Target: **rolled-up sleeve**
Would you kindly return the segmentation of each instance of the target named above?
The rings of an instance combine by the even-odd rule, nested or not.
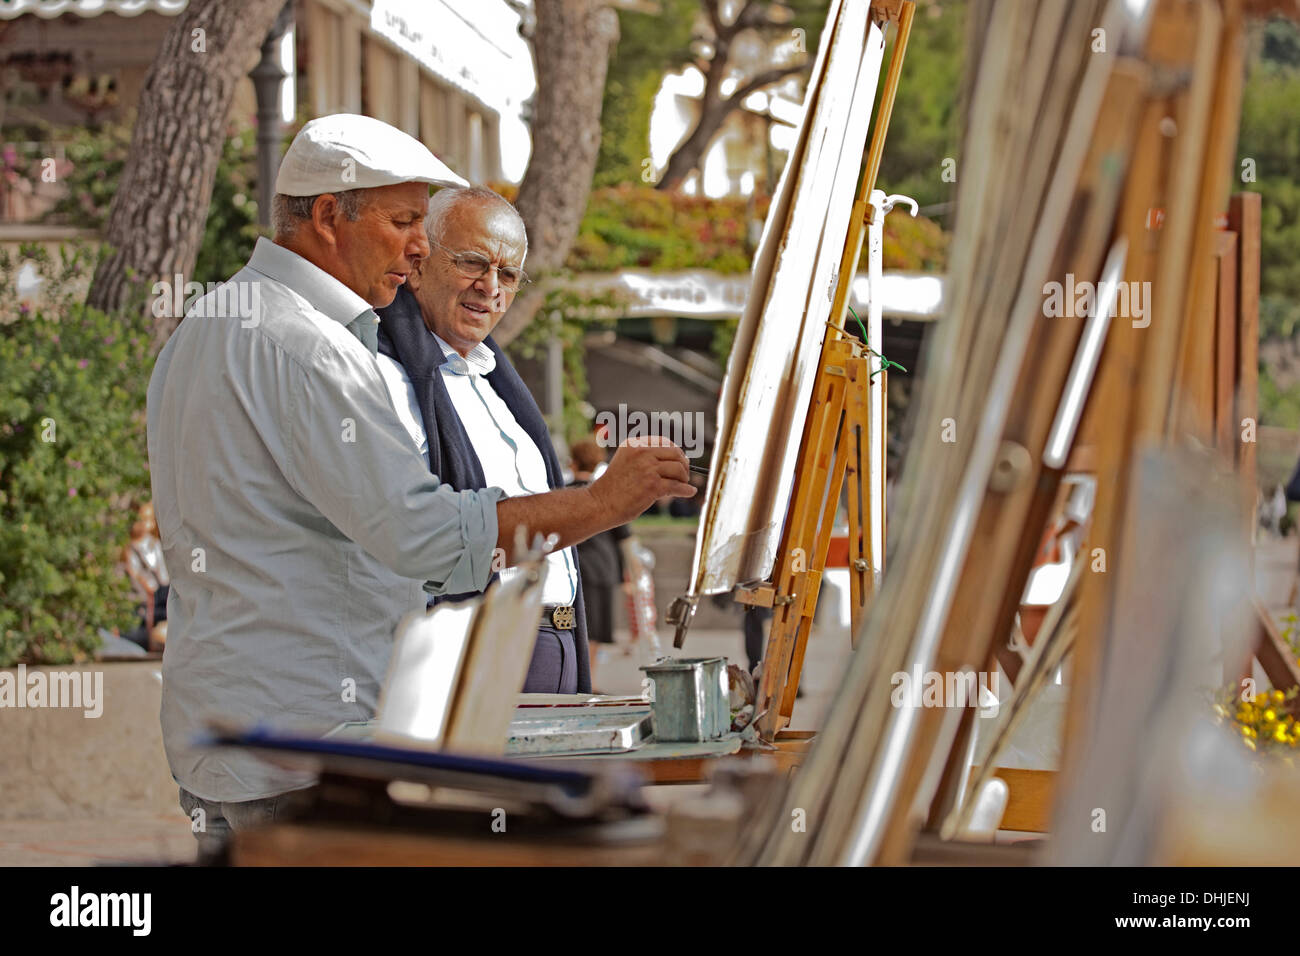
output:
[[[285,476],[299,493],[342,532],[399,575],[426,581],[432,593],[457,593],[484,590],[491,575],[497,532],[496,502],[505,495],[501,489],[457,490],[444,485],[430,472],[397,418],[377,367],[367,360],[335,349],[325,349],[306,365],[296,363],[280,377]]]
[[[443,579],[428,578],[425,583],[425,590],[436,595],[483,591],[491,575],[498,534],[496,504],[504,495],[503,489],[492,487],[475,492],[460,491],[461,540],[465,543],[461,558]]]

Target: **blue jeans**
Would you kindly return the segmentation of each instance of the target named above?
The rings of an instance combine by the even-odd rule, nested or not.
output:
[[[198,842],[200,863],[217,862],[223,856],[232,831],[249,829],[292,817],[292,812],[310,804],[314,797],[315,786],[256,800],[216,802],[204,800],[181,787],[179,791],[179,804],[191,821],[191,827]],[[195,809],[202,809],[202,814],[196,814]]]

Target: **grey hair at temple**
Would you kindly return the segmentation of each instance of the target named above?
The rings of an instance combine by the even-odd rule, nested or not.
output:
[[[523,220],[514,205],[493,190],[482,186],[471,186],[467,187],[446,187],[437,191],[431,198],[425,220],[426,231],[430,239],[440,243],[446,215],[453,209],[465,203],[481,203],[498,205],[507,209],[523,224]],[[527,253],[527,232],[525,228],[524,252]]]
[[[273,233],[276,238],[287,238],[294,234],[301,223],[311,219],[314,203],[323,194],[312,196],[291,196],[278,193],[273,197],[271,215]],[[366,189],[353,189],[333,193],[344,217],[349,221],[357,221],[366,199],[364,195]]]

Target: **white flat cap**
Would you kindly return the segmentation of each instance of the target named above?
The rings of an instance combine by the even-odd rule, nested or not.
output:
[[[423,182],[441,186],[467,186],[468,182],[453,172],[416,139],[386,123],[363,115],[340,113],[310,120],[295,137],[281,162],[275,186],[275,193],[293,196],[310,196],[362,188],[372,188],[406,182]]]

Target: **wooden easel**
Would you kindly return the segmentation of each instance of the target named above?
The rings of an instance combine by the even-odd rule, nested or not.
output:
[[[847,483],[849,519],[849,558],[852,631],[854,635],[874,591],[876,567],[883,567],[883,554],[873,554],[872,539],[883,541],[884,515],[869,508],[870,492],[866,477],[870,442],[886,442],[886,371],[876,368],[862,341],[844,332],[851,287],[874,210],[869,201],[876,180],[915,9],[913,0],[874,0],[870,11],[878,23],[896,23],[895,43],[838,273],[835,294],[804,429],[790,507],[770,581],[737,591],[738,602],[773,609],[755,710],[758,732],[771,742],[790,721],[841,493]],[[877,400],[873,403],[869,394],[873,375],[881,376]],[[883,466],[877,480],[883,490]]]
[[[871,374],[867,355],[855,340],[829,332],[817,380],[793,500],[772,582],[738,591],[738,602],[774,609],[765,653],[756,709],[760,734],[770,741],[790,721],[840,495],[847,482],[849,515],[849,559],[853,632],[875,588],[869,524],[873,517],[864,505],[865,445],[876,433],[869,416],[867,393]]]

